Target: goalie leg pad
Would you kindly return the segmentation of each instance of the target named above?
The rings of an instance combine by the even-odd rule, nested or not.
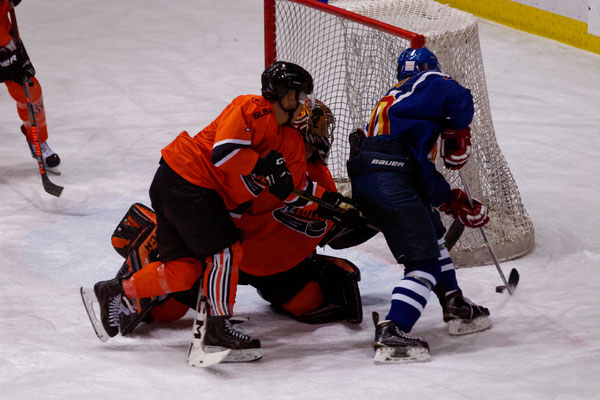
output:
[[[358,283],[360,279],[360,271],[356,266],[347,260],[340,258],[315,254],[309,261],[314,272],[315,280],[320,289],[322,301],[319,306],[301,315],[295,314],[294,318],[301,322],[312,324],[321,324],[344,320],[357,324],[362,323],[362,305]],[[306,293],[305,289],[316,282],[311,282],[291,300],[300,301],[299,296]],[[289,304],[285,303],[284,309]]]
[[[141,232],[129,247],[130,249],[126,259],[116,276],[117,278],[126,279],[147,265],[156,260],[156,228],[154,224],[148,224]],[[119,330],[123,336],[128,335],[141,321],[152,322],[150,311],[158,304],[165,300],[167,296],[153,296],[155,297],[131,299],[133,310],[122,309],[120,315]]]
[[[304,323],[319,324],[342,320],[347,320],[352,323],[360,323],[362,319],[362,304],[358,284],[360,280],[360,271],[355,265],[346,260],[334,257],[314,254],[289,270],[278,274],[262,277],[251,276],[240,272],[240,284],[248,284],[256,288],[260,296],[271,304],[275,310]]]
[[[345,312],[345,319],[351,323],[358,324],[362,322],[362,303],[358,283],[361,278],[359,269],[352,263],[345,259],[330,256],[320,255],[316,255],[312,258],[323,266],[319,281],[326,302],[342,307]]]
[[[112,244],[115,249],[122,257],[127,258],[131,249],[135,247],[133,244],[140,236],[144,234],[147,228],[156,225],[156,215],[152,209],[140,203],[135,203],[130,208],[117,227],[114,232],[111,239]]]
[[[284,309],[296,317],[301,317],[319,308],[323,303],[324,298],[319,284],[314,281],[310,281],[297,293],[288,301],[282,305]]]
[[[289,311],[296,320],[309,324],[322,324],[344,320],[354,324],[362,323],[362,303],[358,286],[360,279],[360,270],[348,260],[340,258],[315,254],[309,259],[302,262],[306,266],[308,262],[315,281],[310,282],[289,301],[283,305],[284,310]],[[291,302],[309,304],[311,300],[316,300],[315,290],[307,290],[311,285],[316,286],[318,283],[320,305],[299,315],[288,309]],[[312,294],[312,298],[303,300],[300,296]]]

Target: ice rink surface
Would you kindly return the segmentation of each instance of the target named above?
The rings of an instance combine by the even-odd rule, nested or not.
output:
[[[202,129],[238,94],[259,93],[263,59],[262,0],[193,1],[161,2],[154,0],[106,1],[25,1],[17,8],[20,30],[43,87],[51,146],[62,156],[62,177],[51,177],[56,184],[89,190],[90,198],[86,204],[69,203],[44,193],[36,167],[21,135],[15,105],[5,90],[0,90],[0,320],[0,399],[211,399],[228,400],[289,399],[558,399],[597,399],[600,395],[600,185],[600,56],[484,21],[480,22],[480,36],[493,117],[499,144],[513,173],[536,231],[536,248],[525,257],[502,265],[506,273],[516,267],[522,278],[514,297],[493,291],[501,282],[494,265],[457,270],[465,295],[491,309],[494,326],[488,331],[464,337],[449,337],[438,305],[433,297],[412,333],[429,341],[433,357],[427,364],[373,365],[371,311],[387,312],[391,291],[402,273],[380,236],[350,251],[321,251],[350,259],[360,267],[365,319],[359,327],[345,324],[304,325],[275,314],[252,288],[240,287],[236,311],[251,318],[244,327],[262,341],[264,358],[256,363],[224,364],[208,370],[187,367],[185,361],[191,334],[192,315],[171,325],[143,325],[130,336],[101,343],[93,333],[77,289],[113,276],[123,261],[110,245],[110,236],[129,206],[135,202],[149,203],[147,191],[163,147],[184,129],[194,133]]]

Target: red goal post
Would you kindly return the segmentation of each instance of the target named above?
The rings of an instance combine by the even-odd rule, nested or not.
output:
[[[357,128],[364,128],[373,109],[379,100],[396,81],[397,56],[406,48],[426,46],[436,54],[444,72],[469,89],[474,96],[475,114],[471,125],[473,148],[473,156],[462,170],[473,196],[488,205],[491,221],[486,227],[486,232],[499,260],[508,260],[527,253],[534,247],[534,232],[533,225],[522,203],[517,185],[497,142],[492,119],[479,40],[477,20],[474,16],[431,0],[331,0],[326,3],[314,0],[265,0],[265,65],[281,60],[297,63],[310,72],[315,82],[315,95],[331,109],[336,119],[336,128],[328,165],[340,191],[349,186],[345,165],[349,154],[348,134]],[[491,259],[478,231],[467,229],[452,251],[453,261],[460,266],[477,265],[490,263]],[[463,187],[457,173],[445,169],[438,157],[436,164],[452,187]],[[452,220],[444,215],[444,223],[448,226]]]
[[[424,45],[424,36],[374,19],[359,14],[353,13],[317,0],[289,0],[289,1],[307,6],[338,17],[345,18],[390,34],[410,40],[410,47],[415,48],[422,48]],[[277,60],[276,43],[276,27],[275,23],[276,19],[276,13],[275,0],[264,0],[265,42],[265,67],[271,64]]]

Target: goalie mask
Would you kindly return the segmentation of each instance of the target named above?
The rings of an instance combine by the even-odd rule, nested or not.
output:
[[[319,160],[326,165],[331,146],[333,142],[333,134],[335,127],[335,119],[332,112],[325,104],[318,100],[309,98],[304,104],[302,112],[291,124],[300,131],[306,144],[307,160],[312,161]]]

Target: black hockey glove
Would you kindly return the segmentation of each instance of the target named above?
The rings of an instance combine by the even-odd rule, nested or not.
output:
[[[291,194],[294,188],[292,176],[285,164],[285,161],[282,154],[272,149],[263,159],[259,158],[255,167],[252,172],[254,174],[263,178],[268,186],[271,193],[283,201]]]
[[[350,133],[348,138],[350,146],[350,157],[355,156],[359,154],[363,143],[366,138],[366,133],[361,129],[359,128],[354,131]]]
[[[328,208],[340,208],[341,203],[347,202],[348,199],[340,193],[331,191],[325,191],[321,197],[321,199],[325,203],[331,207]],[[322,213],[327,214],[328,210],[327,206],[320,205],[316,211],[318,214]]]
[[[324,204],[319,205],[315,212],[319,217],[331,220],[342,225],[349,226],[361,226],[365,225],[365,220],[361,216],[352,199],[348,198],[337,192],[326,191],[321,197]],[[352,207],[341,207],[342,203],[346,203]]]
[[[0,48],[0,83],[9,80],[21,83],[24,78],[32,78],[35,74],[35,70],[30,60],[24,47],[21,43],[11,39],[6,45]]]

